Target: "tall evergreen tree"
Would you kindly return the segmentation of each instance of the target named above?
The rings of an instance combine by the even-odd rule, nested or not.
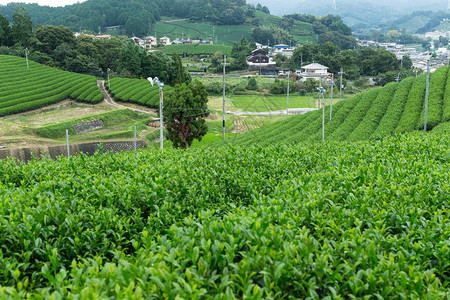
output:
[[[15,44],[22,46],[28,46],[31,40],[32,34],[32,22],[30,17],[25,9],[21,6],[17,6],[14,11],[12,28],[12,32]]]

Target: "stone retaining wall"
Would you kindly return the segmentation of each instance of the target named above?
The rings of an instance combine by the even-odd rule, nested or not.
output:
[[[73,125],[74,129],[75,129],[76,133],[81,133],[90,131],[104,127],[104,124],[102,120],[100,119],[96,119],[98,120],[95,120],[79,124]]]

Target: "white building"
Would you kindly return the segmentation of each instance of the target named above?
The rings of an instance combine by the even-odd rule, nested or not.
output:
[[[313,79],[318,80],[329,75],[328,70],[329,68],[320,64],[316,63],[313,63],[302,67],[301,70],[296,70],[296,75],[300,77],[300,81],[305,81],[310,78]]]

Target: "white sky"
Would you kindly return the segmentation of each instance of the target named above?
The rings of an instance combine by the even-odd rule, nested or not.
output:
[[[79,2],[83,2],[86,0],[0,0],[0,5],[5,5],[11,2],[31,3],[38,3],[39,5],[58,6],[63,6],[73,4]]]

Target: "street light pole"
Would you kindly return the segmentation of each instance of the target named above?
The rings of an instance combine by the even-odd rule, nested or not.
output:
[[[287,89],[287,104],[286,113],[288,116],[289,112],[289,101],[290,85],[290,71],[287,71],[288,80]]]
[[[108,85],[110,91],[110,68],[107,69],[108,79]]]
[[[331,89],[330,94],[331,98],[330,105],[330,122],[332,119],[332,110],[333,100],[333,96],[334,80],[334,74],[332,74]]]
[[[338,73],[340,76],[340,94],[339,101],[341,101],[342,93],[342,77],[344,73],[342,68],[341,68],[339,73]]]
[[[226,55],[224,55],[223,72],[223,141],[225,141],[225,108],[226,100],[225,96],[226,90],[225,78],[226,72],[226,64],[227,66],[226,57],[227,59]]]
[[[429,82],[430,64],[431,56],[429,56],[427,60],[427,69],[426,86],[425,104],[424,127],[424,131],[428,130],[427,129],[427,118],[428,104],[429,86]]]
[[[159,104],[160,112],[160,148],[162,152],[163,150],[163,91],[164,83],[159,80],[156,76],[153,80],[150,76],[146,79],[151,83],[152,87],[156,81],[160,91],[160,106]]]

